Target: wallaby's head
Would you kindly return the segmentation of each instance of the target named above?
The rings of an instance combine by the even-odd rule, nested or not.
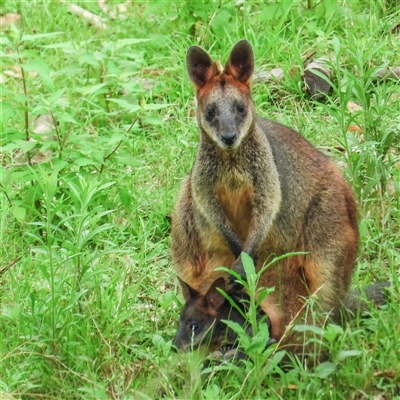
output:
[[[198,103],[197,117],[201,128],[221,149],[230,150],[238,148],[253,126],[255,118],[255,113],[250,91],[250,79],[254,69],[254,55],[250,43],[246,40],[239,40],[232,49],[227,62],[222,73],[206,51],[197,46],[190,47],[187,53],[186,60],[188,74],[195,86]]]
[[[181,312],[179,321],[178,330],[174,340],[174,345],[179,349],[183,351],[204,347],[211,351],[221,347],[222,342],[226,329],[226,325],[220,320],[228,317],[231,308],[229,303],[221,293],[216,289],[219,288],[225,291],[225,283],[224,278],[217,279],[211,286],[206,295],[202,295],[179,278],[184,298],[186,302]]]

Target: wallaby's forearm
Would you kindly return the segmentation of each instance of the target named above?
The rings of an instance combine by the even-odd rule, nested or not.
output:
[[[216,198],[213,196],[208,196],[208,199],[202,199],[197,204],[205,219],[209,225],[214,227],[220,235],[226,242],[232,252],[236,258],[240,256],[240,254],[243,250],[243,244],[242,242],[236,233],[232,228],[228,220]]]
[[[252,218],[247,239],[244,245],[243,251],[251,256],[255,261],[257,256],[257,252],[260,246],[267,236],[281,205],[282,196],[278,172],[275,165],[272,161],[272,155],[271,148],[267,146],[259,139],[265,136],[256,124],[253,133],[254,139],[258,148],[258,151],[262,152],[265,165],[255,164],[253,160],[248,160],[250,169],[253,171],[255,177],[257,177],[257,181],[253,182],[254,194]],[[263,173],[264,170],[268,170],[268,174]]]

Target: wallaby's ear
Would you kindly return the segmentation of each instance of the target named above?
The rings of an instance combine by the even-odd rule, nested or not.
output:
[[[252,74],[254,70],[254,55],[252,47],[250,43],[247,40],[243,39],[236,43],[232,49],[225,67],[224,73],[233,76],[234,78],[247,85],[249,85],[249,81]]]
[[[189,77],[198,89],[202,88],[210,79],[219,74],[219,71],[216,65],[206,51],[201,48],[197,46],[192,46],[187,50],[186,61],[187,69]]]
[[[218,292],[217,288],[219,288],[225,291],[225,282],[224,278],[221,277],[216,280],[211,286],[209,290],[206,295],[206,297],[209,302],[215,308],[213,309],[217,309],[221,307],[225,300],[225,297],[219,292]]]
[[[200,293],[194,289],[192,288],[186,283],[178,277],[177,277],[180,284],[185,302],[200,295]]]

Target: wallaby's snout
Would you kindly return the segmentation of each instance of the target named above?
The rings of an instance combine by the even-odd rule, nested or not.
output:
[[[235,142],[237,137],[236,132],[228,131],[230,132],[228,132],[221,134],[221,138],[222,142],[228,146],[230,146]]]
[[[230,146],[234,144],[237,138],[236,128],[234,122],[234,115],[225,118],[221,118],[219,126],[221,136],[221,140],[226,146]]]
[[[182,350],[184,351],[185,342],[182,337],[182,331],[180,327],[179,327],[177,332],[173,341],[173,346],[172,348],[174,352],[182,351]]]

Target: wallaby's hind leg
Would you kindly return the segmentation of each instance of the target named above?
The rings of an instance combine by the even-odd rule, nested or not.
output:
[[[318,264],[310,255],[300,255],[284,259],[278,264],[267,269],[260,279],[259,286],[268,287],[275,287],[275,291],[264,299],[261,303],[261,307],[268,315],[271,321],[271,331],[272,337],[279,341],[283,339],[280,344],[290,346],[287,350],[296,349],[301,346],[303,340],[297,332],[290,331],[291,327],[297,323],[315,325],[322,325],[326,319],[327,314],[332,312],[332,316],[336,316],[336,312],[339,306],[339,298],[335,280],[327,280],[323,282],[316,278],[321,276],[321,271],[327,271],[332,270],[332,266]],[[314,295],[315,301],[307,301]],[[313,304],[313,309],[308,309],[309,304]]]

